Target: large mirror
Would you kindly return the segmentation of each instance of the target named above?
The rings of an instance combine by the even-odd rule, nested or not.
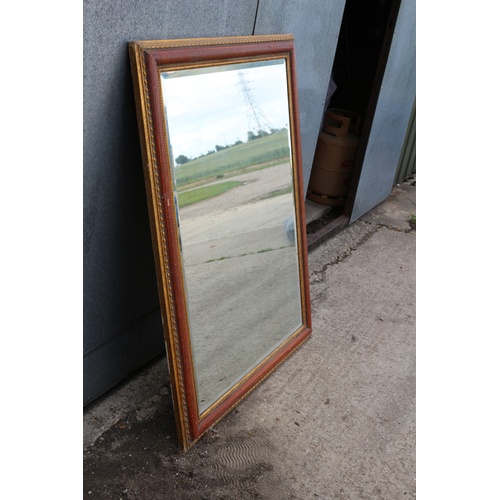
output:
[[[186,450],[192,445],[309,337],[311,330],[297,97],[295,87],[294,46],[292,35],[134,42],[129,44],[159,288],[180,448]]]

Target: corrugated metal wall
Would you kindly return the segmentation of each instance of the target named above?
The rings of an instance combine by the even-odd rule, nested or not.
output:
[[[394,182],[394,184],[400,183],[404,179],[410,176],[416,172],[416,101],[414,101],[406,136],[404,141],[400,159]]]

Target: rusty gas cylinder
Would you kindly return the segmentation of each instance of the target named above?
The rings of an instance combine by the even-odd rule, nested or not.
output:
[[[352,170],[359,145],[359,139],[357,135],[359,128],[359,115],[341,110],[328,110],[325,115],[322,131],[319,133],[315,155],[307,192],[307,199],[325,205],[344,205],[348,194],[352,174]]]

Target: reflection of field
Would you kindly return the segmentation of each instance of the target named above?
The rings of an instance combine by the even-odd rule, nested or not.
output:
[[[234,145],[200,158],[195,159],[175,168],[176,183],[178,187],[237,171],[246,168],[269,162],[281,158],[290,156],[288,131],[284,130],[276,133],[237,145]]]
[[[292,193],[269,197],[262,193],[278,192],[290,184],[290,164],[281,165],[236,177],[245,184],[215,198],[180,209],[181,231],[192,339],[201,408],[205,408],[232,385],[301,324],[301,310],[298,280],[298,265],[295,241],[288,238],[284,228],[284,221],[295,214]]]

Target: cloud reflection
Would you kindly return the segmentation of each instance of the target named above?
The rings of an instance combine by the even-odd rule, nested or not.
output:
[[[208,68],[161,72],[162,92],[166,110],[169,138],[173,160],[182,154],[192,159],[215,149],[215,145],[226,146],[231,145],[238,141],[247,142],[248,131],[258,132],[258,123],[266,132],[270,128],[280,129],[289,126],[286,67],[284,58],[268,61],[216,66]],[[244,87],[248,89],[246,93]]]

